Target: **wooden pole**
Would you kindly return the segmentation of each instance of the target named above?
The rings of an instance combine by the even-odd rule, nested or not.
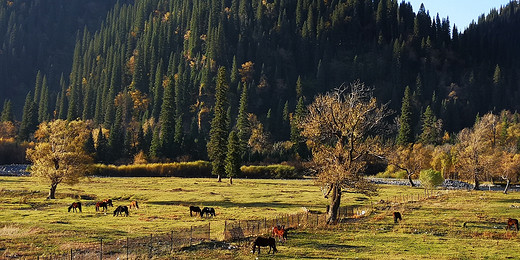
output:
[[[130,238],[126,237],[126,259],[128,260],[129,258],[129,239]]]
[[[103,256],[103,246],[102,237],[100,240],[100,260],[102,260]]]

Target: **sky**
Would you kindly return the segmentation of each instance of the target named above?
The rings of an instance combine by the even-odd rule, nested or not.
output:
[[[429,12],[431,17],[434,18],[439,12],[440,19],[449,17],[450,24],[451,28],[455,24],[460,32],[462,32],[468,27],[472,20],[478,21],[478,17],[482,14],[488,14],[491,8],[495,8],[499,11],[500,6],[504,6],[510,2],[510,0],[405,0],[405,2],[409,2],[412,4],[414,12],[417,13],[421,4],[424,3],[425,9]]]

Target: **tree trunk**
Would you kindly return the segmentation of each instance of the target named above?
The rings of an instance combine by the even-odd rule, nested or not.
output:
[[[229,180],[230,184],[233,184],[233,177],[230,177]]]
[[[474,188],[472,189],[476,190],[480,190],[480,183],[478,179],[478,175],[479,174],[475,173],[474,178]]]
[[[510,184],[510,180],[508,177],[506,180],[506,186],[503,192],[505,194],[509,193],[508,192],[508,191]]]
[[[55,193],[58,183],[55,183],[51,184],[51,187],[49,191],[49,195],[48,195],[47,199],[55,199]]]
[[[412,187],[415,187],[415,185],[412,180],[411,176],[413,175],[409,174],[408,175],[408,179],[410,183],[411,188]]]
[[[219,182],[223,181],[221,180],[221,176],[219,173],[217,176],[218,183]]]
[[[337,218],[341,200],[341,189],[338,185],[334,184],[333,184],[331,196],[331,203],[329,207],[328,206],[327,217],[327,224],[333,224],[337,223]]]

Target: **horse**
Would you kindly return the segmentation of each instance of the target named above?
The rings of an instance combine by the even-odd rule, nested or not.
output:
[[[216,216],[216,214],[214,208],[204,207],[201,212],[200,214],[202,218],[205,213],[206,217],[208,217],[208,215],[211,216]]]
[[[507,223],[507,227],[506,230],[508,230],[512,227],[514,226],[516,231],[518,231],[518,221],[517,219],[513,219],[509,218]]]
[[[259,236],[260,237],[257,237],[253,243],[252,250],[253,255],[255,252],[256,247],[258,247],[258,254],[260,254],[260,247],[262,246],[266,247],[269,246],[269,248],[268,255],[271,251],[272,248],[273,252],[273,255],[276,251],[277,252],[276,246],[276,242],[274,238],[272,237],[267,238]]]
[[[278,238],[279,240],[280,241],[285,242],[287,239],[287,230],[286,230],[284,225],[281,226],[279,225],[272,227],[272,232],[273,236]]]
[[[113,216],[116,216],[123,215],[124,212],[127,218],[129,215],[128,207],[126,206],[118,206],[114,212]]]
[[[108,208],[107,206],[107,202],[97,202],[95,206],[96,212],[98,212],[101,207],[102,209],[103,210],[101,211],[106,212]]]
[[[196,206],[191,206],[189,207],[190,211],[190,215],[191,217],[193,216],[192,212],[194,212],[200,214],[201,212],[201,211],[200,207]]]
[[[110,199],[106,199],[101,202],[105,202],[107,206],[109,206],[113,207],[112,200]]]
[[[132,209],[132,207],[139,209],[137,208],[139,208],[138,203],[137,201],[132,201],[130,204],[129,208]]]
[[[398,219],[400,221],[402,221],[402,218],[400,212],[393,212],[393,215],[394,223],[398,223]]]
[[[81,211],[82,213],[81,203],[79,202],[74,202],[69,206],[68,211],[69,212],[70,212],[72,208],[73,212],[77,212],[78,208],[80,213]]]

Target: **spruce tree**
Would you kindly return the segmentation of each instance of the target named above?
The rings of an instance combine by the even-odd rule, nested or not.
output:
[[[246,160],[248,153],[249,155],[248,142],[251,134],[249,122],[248,117],[248,94],[247,85],[243,85],[242,92],[240,100],[238,117],[237,120],[237,125],[239,144],[240,153],[242,160]]]
[[[208,156],[212,162],[212,174],[218,176],[218,181],[221,182],[221,176],[225,174],[225,160],[226,156],[229,120],[227,117],[228,105],[228,101],[227,97],[229,89],[226,77],[226,72],[225,67],[220,67],[218,70],[217,77],[215,99],[214,116],[211,122],[210,135],[210,139],[207,145]]]
[[[0,119],[0,121],[4,122],[11,121],[11,122],[14,121],[14,120],[11,101],[8,99],[7,98],[4,102],[4,103]]]
[[[231,185],[233,177],[238,176],[240,172],[241,162],[240,157],[240,153],[239,142],[238,137],[235,131],[231,131],[228,138],[227,153],[225,163],[225,169],[226,175],[229,179]]]
[[[293,144],[293,151],[301,158],[305,158],[308,154],[308,149],[305,143],[304,139],[301,135],[301,131],[299,127],[298,127],[300,122],[305,116],[305,108],[304,104],[303,97],[300,97],[298,101],[294,115],[291,121],[291,130],[290,137]]]
[[[172,159],[175,154],[175,144],[174,140],[175,134],[175,116],[174,93],[174,78],[169,78],[165,88],[164,93],[163,101],[159,118],[159,123],[161,131],[160,135],[160,139],[161,151],[162,155]]]
[[[30,91],[26,97],[25,103],[23,109],[23,114],[18,137],[20,141],[28,140],[30,135],[36,130],[38,123],[38,117],[36,109],[35,110],[36,105],[33,100],[33,97]]]
[[[440,135],[440,130],[438,125],[437,124],[437,119],[429,105],[423,114],[421,118],[422,128],[422,132],[420,136],[420,142],[426,144],[437,144],[437,143],[441,136]]]
[[[43,75],[43,79],[41,85],[41,90],[39,102],[38,117],[38,121],[41,122],[47,121],[50,119],[49,108],[49,91],[47,81],[47,77]]]
[[[92,133],[89,129],[90,132],[88,137],[85,143],[84,148],[85,152],[90,155],[92,156],[95,155],[96,152],[95,145]]]
[[[411,98],[411,93],[408,85],[405,89],[403,100],[402,99],[401,114],[399,120],[400,126],[399,131],[396,142],[399,145],[405,145],[414,142],[414,136],[412,124],[412,119],[413,113],[412,115]]]
[[[96,154],[95,158],[97,162],[102,163],[106,163],[108,162],[107,158],[109,155],[108,142],[104,134],[103,133],[101,126],[100,125],[97,137]]]

